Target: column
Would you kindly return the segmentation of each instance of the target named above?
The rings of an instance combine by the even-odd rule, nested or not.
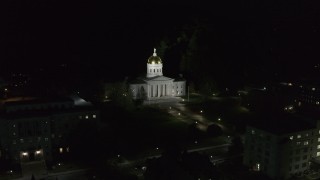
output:
[[[165,96],[165,85],[163,83],[162,88],[162,90],[163,94],[161,95]]]

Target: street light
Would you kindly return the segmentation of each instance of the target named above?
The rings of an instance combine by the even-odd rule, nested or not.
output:
[[[202,109],[200,112],[201,113],[203,113]]]

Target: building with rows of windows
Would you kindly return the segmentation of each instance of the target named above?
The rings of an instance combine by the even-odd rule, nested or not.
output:
[[[150,56],[147,62],[147,73],[145,78],[139,78],[134,81],[130,83],[130,89],[132,93],[134,99],[156,100],[165,99],[182,96],[186,95],[186,82],[183,78],[175,79],[163,76],[163,64],[161,58],[157,56],[155,48],[152,56]]]
[[[99,114],[97,110],[93,108],[90,104],[78,97],[73,97],[71,98],[56,98],[52,99],[34,98],[12,98],[2,102],[0,117],[0,158],[8,160],[14,163],[25,163],[35,161],[51,161],[56,157],[63,154],[72,151],[69,146],[68,137],[72,131],[76,128],[78,124],[84,121],[94,123],[98,123]]]
[[[306,105],[311,105],[315,107],[320,107],[320,86],[316,84],[312,84],[302,83],[304,84],[299,84],[297,88],[298,88],[298,95],[295,101],[299,105],[297,106]]]
[[[311,162],[315,159],[320,156],[320,128],[319,123],[306,120],[291,114],[280,115],[271,117],[267,117],[255,124],[247,126],[244,149],[244,164],[253,170],[260,171],[272,178],[279,179],[286,179],[292,176],[298,176],[303,174],[308,169]]]

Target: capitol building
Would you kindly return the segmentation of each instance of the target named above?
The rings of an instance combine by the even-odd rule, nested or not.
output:
[[[154,49],[153,55],[148,58],[147,65],[147,72],[146,77],[138,78],[130,83],[129,87],[133,95],[133,99],[154,100],[168,99],[172,98],[186,95],[186,80],[182,78],[175,79],[163,76],[163,63],[160,57],[156,53],[156,49]]]

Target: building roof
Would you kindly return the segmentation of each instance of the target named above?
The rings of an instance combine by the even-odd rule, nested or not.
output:
[[[275,114],[270,114],[266,115],[266,114],[262,115],[258,115],[254,118],[257,120],[250,125],[250,126],[275,134],[280,135],[298,132],[312,129],[316,128],[316,124],[312,123],[307,118],[293,114],[285,113],[279,113]]]
[[[80,113],[91,112],[93,111],[98,112],[98,111],[95,107],[91,106],[81,106],[71,108],[51,109],[45,109],[37,110],[35,109],[31,110],[19,111],[12,113],[8,113],[4,111],[0,111],[0,119],[5,119],[9,120],[18,119],[39,118],[47,117],[64,114],[71,114],[76,113],[76,114]]]
[[[39,104],[50,103],[73,103],[73,100],[71,98],[65,97],[60,97],[42,98],[24,97],[20,97],[22,98],[13,98],[5,100],[4,103],[5,106],[25,105]]]
[[[154,76],[156,77],[145,78],[144,81],[148,82],[149,81],[169,81],[174,80],[174,79],[164,76]]]

